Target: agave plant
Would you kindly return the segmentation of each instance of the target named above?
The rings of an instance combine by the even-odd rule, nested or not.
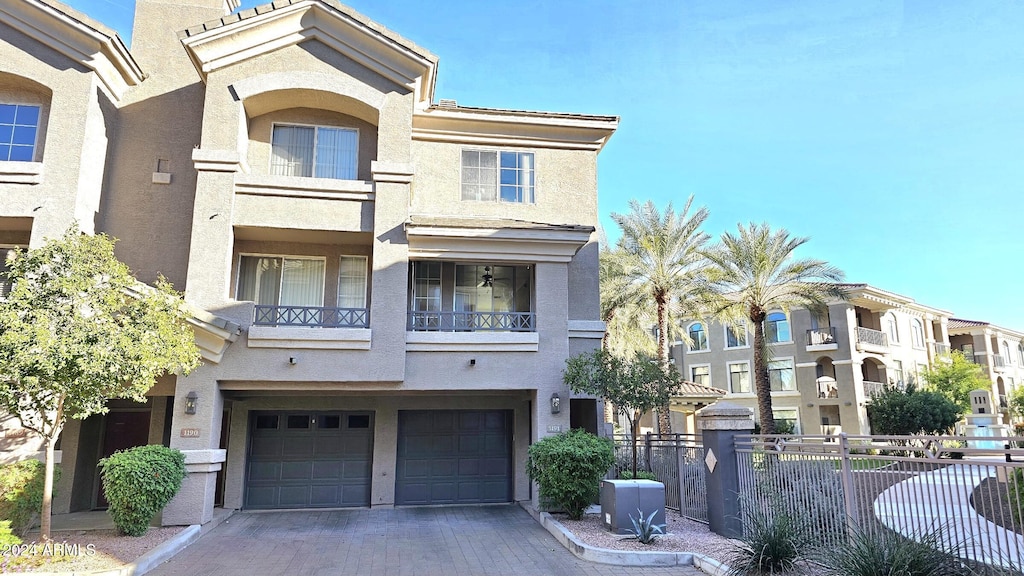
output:
[[[654,543],[658,537],[665,534],[666,524],[655,524],[654,519],[658,512],[658,509],[645,517],[641,509],[637,509],[638,514],[636,518],[631,515],[629,516],[633,526],[632,535],[641,543],[647,545]]]

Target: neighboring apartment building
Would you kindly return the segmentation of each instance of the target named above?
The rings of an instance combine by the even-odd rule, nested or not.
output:
[[[617,127],[618,117],[465,107],[433,99],[438,60],[433,54],[333,0],[285,0],[230,15],[238,0],[137,0],[131,51],[106,27],[52,0],[9,0],[0,8],[0,247],[35,247],[77,221],[85,233],[104,232],[118,238],[117,253],[145,282],[164,274],[185,295],[205,364],[187,377],[163,377],[145,405],[112,401],[110,414],[68,423],[59,446],[64,469],[54,511],[66,512],[103,506],[95,461],[111,451],[151,441],[184,450],[190,474],[162,518],[169,525],[207,522],[215,505],[244,509],[506,502],[534,497],[522,464],[531,441],[576,425],[596,430],[601,407],[594,399],[573,397],[560,378],[566,357],[600,346],[597,227],[597,155]],[[39,447],[7,418],[0,446],[8,459],[32,454]]]
[[[816,315],[805,309],[771,311],[765,322],[765,334],[773,354],[769,367],[774,419],[793,423],[802,434],[870,434],[865,405],[871,396],[888,384],[899,385],[919,381],[921,372],[950,348],[963,349],[993,377],[993,393],[1003,395],[1020,383],[1024,368],[1024,335],[983,323],[955,320],[950,312],[921,305],[910,298],[863,284],[844,284],[849,300],[830,303],[826,314]],[[752,371],[752,329],[745,325],[733,329],[717,322],[691,321],[683,326],[692,344],[673,346],[673,356],[684,377],[697,383],[726,390],[725,399],[757,410]],[[1006,360],[1012,351],[1013,360]]]

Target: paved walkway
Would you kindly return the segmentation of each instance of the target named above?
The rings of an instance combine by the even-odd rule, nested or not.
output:
[[[705,576],[693,567],[639,568],[594,564],[577,559],[518,505],[499,506],[339,510],[323,511],[237,513],[166,563],[148,574],[156,576],[178,576],[184,574],[199,576],[321,575],[358,574],[362,576],[390,575],[529,576],[555,575],[606,576],[626,574],[644,576]]]
[[[971,504],[971,495],[975,487],[986,479],[996,475],[996,467],[974,464],[953,464],[931,472],[924,473],[894,485],[880,494],[873,505],[876,517],[890,528],[909,538],[920,540],[922,535],[932,534],[941,529],[949,546],[959,548],[962,557],[987,563],[1009,567],[1011,560],[1019,566],[1024,554],[1024,537],[994,524],[977,513]]]

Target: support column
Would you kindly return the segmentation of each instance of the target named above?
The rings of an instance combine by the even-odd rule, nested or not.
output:
[[[226,457],[226,450],[219,449],[223,407],[223,397],[215,380],[179,377],[176,387],[170,446],[184,452],[187,474],[178,493],[164,509],[161,521],[165,526],[203,524],[212,521],[217,473],[221,470]],[[190,392],[196,392],[196,414],[186,414],[186,398]]]
[[[735,436],[742,434],[750,434],[754,427],[753,413],[751,409],[728,402],[720,401],[697,412],[701,425],[705,457],[709,529],[716,533],[729,538],[740,538],[743,532],[739,494],[738,466],[735,447]]]

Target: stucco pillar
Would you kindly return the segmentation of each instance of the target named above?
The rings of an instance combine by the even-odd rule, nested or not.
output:
[[[735,436],[742,434],[750,434],[754,427],[753,410],[728,402],[719,401],[713,405],[702,409],[697,414],[701,423],[703,443],[705,450],[706,481],[709,528],[717,534],[731,538],[738,538],[742,536],[742,523],[739,490],[738,465],[735,447]]]
[[[234,172],[238,170],[240,159],[237,151],[195,149],[193,153],[194,166],[198,172],[185,297],[188,302],[205,309],[220,308],[229,296],[232,264],[233,237],[232,218],[234,187]]]
[[[219,447],[224,401],[216,380],[197,377],[178,377],[175,394],[170,446],[182,451],[185,455],[187,474],[178,493],[163,511],[162,522],[164,526],[202,524],[212,521],[217,473],[221,470],[227,453]],[[193,391],[198,397],[195,414],[186,414],[186,396]]]

